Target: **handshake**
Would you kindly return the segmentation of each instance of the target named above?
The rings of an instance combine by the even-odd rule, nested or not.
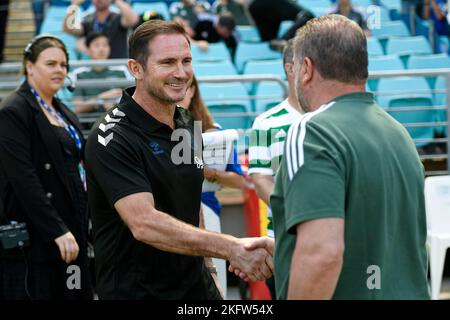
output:
[[[257,238],[247,238],[237,239],[237,242],[231,250],[228,261],[230,262],[229,271],[234,273],[242,279],[246,281],[252,281],[252,282],[265,280],[271,277],[273,272],[273,262],[274,240],[267,237],[259,237]]]

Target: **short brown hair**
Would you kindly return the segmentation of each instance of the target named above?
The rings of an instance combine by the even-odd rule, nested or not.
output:
[[[140,63],[144,69],[149,55],[150,55],[149,48],[149,42],[158,35],[179,34],[184,36],[190,45],[189,38],[183,27],[179,24],[174,22],[169,21],[157,20],[151,20],[141,24],[132,34],[129,39],[129,58],[134,59]]]
[[[26,66],[26,61],[29,61],[34,64],[38,59],[39,55],[45,50],[49,48],[54,48],[52,47],[60,48],[64,53],[66,57],[66,61],[68,65],[69,61],[68,53],[65,45],[63,41],[55,36],[49,35],[41,35],[41,36],[34,37],[24,50],[24,54],[22,66],[22,71],[23,75],[27,76]],[[69,67],[67,66],[67,70],[67,72]]]
[[[341,15],[334,14],[312,19],[306,23],[307,24],[298,30],[294,42],[294,51],[297,59],[301,62],[305,57],[309,57],[313,62],[318,71],[323,78],[331,80],[335,80],[346,83],[360,83],[366,81],[368,77],[368,63],[367,42],[366,37],[362,29],[353,21]]]

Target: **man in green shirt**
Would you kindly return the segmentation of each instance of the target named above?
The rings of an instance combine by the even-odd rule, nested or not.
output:
[[[273,214],[275,233],[275,275],[278,299],[430,299],[427,284],[426,225],[423,188],[424,171],[413,142],[405,129],[377,105],[371,93],[365,92],[368,60],[366,39],[363,30],[354,22],[342,16],[331,15],[312,20],[297,33],[294,43],[294,67],[297,96],[301,106],[307,113],[291,126],[286,140],[284,157],[277,175],[274,191],[270,202]]]

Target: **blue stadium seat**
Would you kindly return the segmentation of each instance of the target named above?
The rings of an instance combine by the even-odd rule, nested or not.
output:
[[[386,55],[384,56],[369,57],[369,64],[368,68],[369,72],[374,71],[379,71],[400,70],[404,70],[405,68],[403,63],[399,56],[395,55]],[[376,91],[378,86],[379,79],[369,79],[368,84],[371,90]]]
[[[193,67],[194,65],[194,71],[196,76],[210,76],[233,75],[237,74],[235,67],[230,60],[223,60],[225,61],[209,62],[194,62]]]
[[[49,18],[47,15],[42,24],[40,32],[42,34],[54,34],[61,33],[63,30],[63,19],[61,18]]]
[[[265,82],[263,81],[257,85],[256,90],[255,99],[256,97],[255,106],[255,112],[261,113],[277,105],[285,99],[283,90],[279,83],[271,82]]]
[[[413,36],[415,37],[393,38],[389,38],[387,45],[387,49],[386,54],[397,54],[403,56],[408,56],[414,54],[431,54],[432,50],[430,45],[427,39],[423,36]],[[405,63],[407,57],[402,57],[402,59]]]
[[[256,27],[255,26],[239,25],[235,27],[240,36],[240,40],[244,42],[261,42],[260,38],[259,33]]]
[[[383,49],[380,43],[377,38],[371,37],[370,36],[367,40],[368,52],[369,56],[373,56],[384,55]]]
[[[201,94],[207,106],[216,105],[240,105],[244,106],[246,111],[251,111],[251,105],[247,90],[243,84],[239,82],[235,82],[231,83],[223,83],[219,84],[215,83],[201,83],[199,84]]]
[[[191,46],[193,61],[216,61],[231,60],[229,51],[223,42],[213,43],[209,44],[207,51],[200,50],[198,46],[194,45]]]
[[[379,38],[384,38],[396,36],[400,37],[405,36],[410,36],[410,32],[407,27],[403,21],[390,21],[392,22],[388,22],[382,23],[379,29],[372,29],[371,31],[373,36]]]
[[[429,86],[425,78],[417,77],[400,77],[396,78],[384,78],[380,79],[378,87],[378,95],[377,99],[382,107],[386,108],[390,115],[402,124],[411,123],[423,123],[436,121],[438,114],[435,110],[419,110],[397,111],[388,110],[390,108],[413,107],[429,107],[433,106],[433,97]],[[432,126],[426,127],[408,127],[407,129],[413,139],[432,139],[434,136],[435,128]],[[426,142],[416,142],[416,146],[421,147],[427,144]],[[384,93],[390,95],[379,95]]]
[[[244,68],[243,73],[245,75],[273,74],[281,78],[285,79],[286,77],[283,66],[283,59],[275,59],[273,60],[263,60],[259,61],[259,60],[254,61],[252,60],[247,62]]]
[[[171,17],[169,11],[167,4],[164,2],[152,2],[150,3],[133,3],[132,6],[133,10],[139,15],[146,11],[153,10],[160,14],[164,17],[165,20],[170,20]]]
[[[395,70],[404,70],[405,68],[399,56],[397,55],[385,55],[383,56],[369,57],[369,68],[368,66],[369,71]]]
[[[248,129],[250,126],[250,121],[246,111],[245,107],[239,104],[229,104],[225,105],[209,105],[208,108],[211,113],[213,117],[215,122],[219,123],[223,129]]]
[[[419,55],[411,55],[408,64],[408,69],[431,69],[446,68],[450,68],[450,58],[447,54],[442,53],[442,54]]]
[[[244,68],[247,61],[254,60],[264,60],[277,59],[281,58],[281,53],[274,51],[269,48],[269,44],[267,42],[255,43],[247,43],[239,43],[236,52],[235,64],[236,64],[238,71],[242,72]]]
[[[431,69],[446,68],[450,68],[450,57],[446,54],[433,54],[429,55],[414,55],[410,56],[408,63],[408,69]],[[436,77],[430,77],[426,79],[429,83],[431,88],[434,88],[436,79]]]
[[[254,75],[269,74],[274,75],[282,79],[286,79],[286,75],[284,71],[283,63],[283,59],[275,59],[273,60],[264,60],[248,61],[245,66],[243,72],[244,75]],[[256,83],[246,83],[246,86],[250,94],[254,94],[256,87]]]

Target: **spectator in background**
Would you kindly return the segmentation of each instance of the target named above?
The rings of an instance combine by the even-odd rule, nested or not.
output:
[[[46,6],[50,3],[50,0],[32,0],[32,7],[34,16],[35,24],[35,33],[37,36],[40,32],[41,26],[44,19],[44,14]]]
[[[365,18],[363,15],[354,8],[351,2],[351,0],[339,0],[337,3],[337,8],[330,13],[333,14],[337,14],[342,15],[354,21],[363,29],[366,34],[366,36],[370,35]]]
[[[180,17],[188,21],[191,26],[195,26],[198,21],[198,15],[202,13],[206,13],[210,12],[211,6],[207,1],[185,0],[180,1],[182,2],[176,2],[172,3],[169,9],[172,17]]]
[[[135,29],[140,25],[145,22],[152,20],[165,20],[163,16],[161,14],[154,10],[147,10],[140,14],[139,17],[137,24],[132,28]]]
[[[255,186],[256,193],[261,200],[268,206],[267,211],[267,231],[267,236],[274,238],[274,233],[272,219],[272,213],[270,208],[269,199],[274,186],[274,179],[277,172],[284,153],[284,146],[288,131],[291,125],[301,117],[304,113],[301,109],[295,93],[295,78],[293,70],[293,39],[290,39],[284,49],[283,56],[283,66],[289,85],[289,95],[286,99],[276,106],[259,115],[255,120],[250,134],[249,165],[248,173]],[[271,293],[272,299],[276,299],[274,279],[272,277],[265,281]]]
[[[287,20],[295,21],[295,27],[288,31],[289,36],[283,36],[283,40],[288,40],[294,36],[297,29],[305,24],[310,19],[314,17],[308,10],[306,10],[298,4],[290,0],[252,0],[248,6],[248,9],[258,29],[262,41],[269,41],[277,38],[279,28],[282,21]],[[283,43],[284,48],[285,43]]]
[[[122,88],[111,88],[107,90],[104,88],[100,88],[93,86],[82,88],[77,87],[74,92],[74,97],[73,101],[75,108],[75,113],[93,112],[95,111],[99,112],[108,110],[115,104],[122,93]],[[100,67],[81,67],[74,70],[73,75],[74,80],[87,79],[127,79],[128,72],[125,66],[118,66],[110,67],[102,66]],[[86,38],[86,46],[90,57],[94,60],[103,60],[108,59],[110,52],[110,46],[108,38],[104,33],[96,32],[91,32]]]
[[[92,299],[87,257],[88,215],[83,158],[84,141],[77,118],[64,104],[53,96],[63,86],[68,66],[68,54],[63,42],[57,38],[50,36],[36,38],[26,47],[23,62],[23,72],[25,80],[18,89],[4,100],[0,106],[0,203],[4,203],[0,209],[6,216],[0,223],[5,224],[12,220],[26,223],[30,238],[30,246],[5,250],[0,250],[0,300],[15,300]],[[74,273],[72,268],[77,266],[79,277],[75,288],[68,286]]]
[[[234,17],[237,25],[249,25],[251,24],[245,8],[245,0],[217,0],[213,5],[213,12],[217,14],[227,13],[231,13]]]
[[[443,0],[425,0],[423,14],[424,19],[431,19],[433,22],[435,31],[437,35],[442,36],[449,36],[449,25],[447,21],[447,1]]]
[[[95,8],[95,12],[86,16],[80,25],[76,26],[74,22],[76,13],[79,11],[79,6],[86,0],[72,0],[72,6],[70,6],[64,19],[63,31],[79,37],[85,37],[93,31],[105,33],[108,37],[111,45],[111,51],[110,58],[114,59],[119,58],[128,58],[127,40],[128,30],[137,24],[139,19],[138,15],[133,11],[129,4],[122,0],[91,0]],[[110,10],[110,6],[113,1],[120,11],[120,13],[115,13]],[[79,41],[79,51],[86,52],[86,47]]]
[[[204,14],[200,16],[198,21],[193,30],[194,32],[193,39],[199,41],[205,41],[208,43],[215,43],[223,41],[229,50],[233,62],[234,59],[238,42],[238,36],[235,29],[236,25],[233,15],[229,13],[223,13],[218,16],[209,14]]]

